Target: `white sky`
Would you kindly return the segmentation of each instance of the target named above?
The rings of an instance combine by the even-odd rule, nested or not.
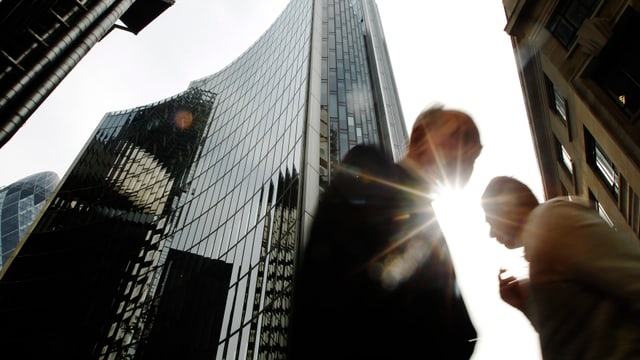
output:
[[[488,236],[488,227],[478,203],[480,194],[491,177],[499,175],[515,176],[531,186],[542,201],[542,188],[509,36],[503,31],[506,21],[501,0],[484,1],[472,0],[377,0],[404,114],[409,130],[416,115],[428,104],[436,102],[469,112],[479,124],[484,147],[473,176],[462,197],[458,196],[437,204],[441,223],[449,242],[464,296],[479,334],[473,360],[540,360],[537,336],[524,316],[501,301],[497,293],[497,274],[500,266],[521,267],[517,254],[504,249]],[[11,140],[0,151],[0,187],[37,172],[50,170],[62,177],[106,112],[136,107],[160,100],[185,90],[189,82],[220,70],[243,52],[264,32],[286,5],[287,0],[176,0],[175,4],[137,36],[121,31],[114,31],[93,48]]]

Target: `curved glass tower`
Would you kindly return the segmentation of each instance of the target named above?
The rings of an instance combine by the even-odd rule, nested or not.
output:
[[[332,170],[347,150],[359,143],[377,144],[394,160],[403,154],[407,134],[374,1],[292,0],[276,21],[256,43],[233,62],[215,74],[192,82],[186,91],[174,97],[134,109],[107,114],[71,168],[48,208],[0,281],[0,334],[13,347],[27,348],[35,355],[85,355],[101,358],[273,359],[285,357],[292,280],[299,254],[304,247],[305,234],[324,186],[331,180]],[[48,302],[37,301],[46,294]]]
[[[43,209],[46,200],[50,197],[59,181],[59,177],[54,172],[46,171],[31,175],[0,189],[0,269],[6,263],[16,247],[19,241],[25,234],[39,213]]]

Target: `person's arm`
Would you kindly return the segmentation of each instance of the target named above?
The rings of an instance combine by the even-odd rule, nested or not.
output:
[[[502,277],[507,270],[501,268],[498,275],[499,287],[499,291],[501,299],[508,304],[521,311],[529,320],[535,328],[535,324],[533,318],[534,311],[532,301],[530,295],[530,283],[528,278],[518,279],[513,276]]]
[[[501,267],[498,277],[500,298],[508,304],[524,312],[524,309],[528,295],[528,279],[521,279],[527,282],[519,280],[513,276],[503,277],[507,270],[502,268]]]

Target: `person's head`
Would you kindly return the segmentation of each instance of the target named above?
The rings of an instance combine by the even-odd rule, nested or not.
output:
[[[434,178],[443,184],[454,187],[461,187],[467,184],[473,170],[474,163],[482,149],[478,128],[470,116],[462,111],[447,109],[440,105],[427,108],[420,113],[415,121],[411,132],[410,141],[406,157],[411,159],[421,167],[429,176]]]
[[[490,237],[494,238],[506,247],[511,249],[523,246],[522,241],[519,236],[522,230],[528,216],[539,203],[536,197],[528,186],[513,177],[499,176],[492,179],[487,186],[481,198],[481,205],[485,213],[485,218],[490,227]]]

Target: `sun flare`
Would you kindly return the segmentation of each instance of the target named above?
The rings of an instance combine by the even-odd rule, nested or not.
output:
[[[463,189],[458,189],[447,187],[440,189],[439,194],[433,203],[433,207],[438,221],[440,225],[454,257],[454,262],[464,262],[466,267],[469,261],[476,261],[471,259],[466,259],[462,260],[460,256],[468,257],[468,249],[486,249],[489,233],[489,228],[485,221],[484,213],[480,205],[480,192],[468,186]]]
[[[480,196],[471,192],[468,188],[462,189],[457,189],[449,187],[444,187],[439,190],[439,194],[433,203],[434,208],[437,214],[440,224],[455,224],[466,223],[470,220],[479,218],[484,220],[484,215],[479,203]]]
[[[506,268],[510,274],[519,277],[526,277],[528,273],[528,265],[524,259],[522,249],[508,249],[498,243],[493,239],[489,237],[489,227],[485,220],[485,214],[480,204],[480,200],[482,191],[469,186],[461,190],[449,188],[441,189],[440,194],[433,204],[436,216],[451,250],[453,261],[461,268],[487,266],[495,269]]]

